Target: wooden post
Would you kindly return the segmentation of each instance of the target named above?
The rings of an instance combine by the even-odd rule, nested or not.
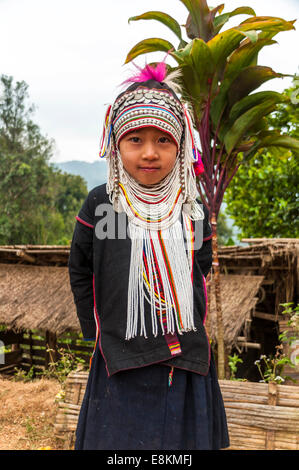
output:
[[[220,276],[220,270],[218,254],[217,229],[217,220],[216,215],[213,211],[211,219],[212,233],[212,243],[213,259],[212,263],[213,267],[213,274],[215,294],[215,298],[217,318],[217,349],[218,375],[219,379],[225,379],[225,355],[224,336],[223,321],[221,299]]]
[[[29,334],[29,347],[30,363],[30,369],[33,365],[33,345],[32,332],[30,329]]]
[[[207,277],[206,280],[207,298],[207,313],[206,318],[205,327],[208,337],[210,337],[210,302],[211,284],[211,272],[210,272]]]
[[[56,334],[49,331],[46,331],[46,350],[50,350],[51,351],[46,351],[45,360],[45,368],[48,369],[49,365],[49,363],[54,362],[56,362],[57,358],[57,339]]]
[[[276,406],[278,397],[277,394],[277,384],[275,383],[271,383],[271,381],[268,385],[268,404],[271,405]],[[275,430],[269,430],[269,428],[266,432],[266,442],[265,444],[266,450],[275,450]]]

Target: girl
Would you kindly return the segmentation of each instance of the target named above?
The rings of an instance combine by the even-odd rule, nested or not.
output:
[[[204,325],[207,305],[205,278],[211,269],[211,229],[208,219],[208,210],[199,202],[194,171],[201,170],[199,156],[195,146],[190,116],[177,96],[171,76],[166,77],[166,67],[163,62],[155,68],[148,66],[137,76],[129,80],[132,84],[107,108],[100,156],[106,156],[108,165],[108,177],[107,184],[96,187],[89,193],[78,215],[71,246],[69,261],[70,282],[84,339],[95,341],[88,382],[78,421],[75,449],[134,450],[167,450],[220,449],[229,445],[225,411],[216,373],[215,364]]]

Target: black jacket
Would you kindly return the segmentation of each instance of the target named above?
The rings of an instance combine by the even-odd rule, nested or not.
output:
[[[204,325],[206,313],[206,300],[205,278],[210,270],[212,261],[211,238],[211,229],[208,218],[208,210],[203,206],[205,217],[203,224],[203,238],[202,247],[194,252],[193,273],[194,308],[194,319],[196,330],[177,336],[180,346],[172,355],[169,346],[169,335],[159,335],[155,337],[151,335],[146,339],[140,335],[126,342],[125,338],[127,311],[127,298],[130,260],[131,240],[124,232],[120,220],[125,221],[127,227],[127,216],[123,213],[120,218],[113,210],[106,191],[106,184],[91,189],[78,215],[73,235],[68,265],[71,287],[84,339],[97,339],[106,364],[107,374],[111,375],[119,371],[159,363],[189,370],[205,375],[208,373],[210,358],[210,346]],[[112,218],[112,226],[116,237],[103,238],[104,228],[108,212]],[[150,305],[145,301],[145,317],[150,319]],[[146,331],[151,331],[150,326]]]

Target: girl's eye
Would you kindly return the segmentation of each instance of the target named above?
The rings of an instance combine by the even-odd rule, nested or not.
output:
[[[140,142],[140,138],[136,136],[133,136],[129,138],[129,142],[130,141],[134,143],[138,143]]]
[[[167,137],[163,136],[159,138],[159,142],[162,143],[166,143],[170,142],[170,139]]]

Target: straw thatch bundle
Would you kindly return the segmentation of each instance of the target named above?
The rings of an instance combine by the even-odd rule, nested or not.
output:
[[[80,331],[79,323],[69,281],[68,267],[40,266],[35,266],[24,264],[6,264],[0,263],[0,322],[15,330],[30,329],[37,329],[41,331],[48,331],[59,335],[67,331]],[[236,341],[246,319],[250,317],[251,311],[255,304],[257,291],[263,279],[261,276],[247,276],[230,275],[221,277],[221,282],[225,339],[227,346],[231,347]],[[216,323],[215,302],[213,292],[213,286],[211,286],[210,305],[210,312],[207,319],[207,326],[210,338],[216,340]]]
[[[220,275],[221,295],[221,301],[223,320],[224,335],[226,348],[230,349],[238,342],[238,338],[246,323],[251,317],[252,312],[258,299],[257,294],[259,288],[263,281],[264,277],[260,276],[232,275]],[[217,325],[216,306],[214,290],[213,278],[208,285],[209,311],[206,325],[210,339],[216,343],[217,341]]]
[[[23,245],[12,245],[8,246],[0,246],[0,322],[14,329],[38,329],[59,335],[67,331],[80,331],[79,324],[69,282],[67,263],[69,255],[69,246]],[[219,255],[222,272],[221,279],[221,293],[225,340],[227,351],[237,344],[243,349],[244,343],[250,347],[259,346],[247,341],[250,336],[250,320],[259,296],[257,291],[269,292],[264,288],[270,285],[269,293],[275,292],[274,305],[266,300],[265,304],[259,303],[259,309],[265,318],[278,320],[282,309],[280,303],[293,301],[299,290],[298,260],[299,244],[298,239],[244,239],[250,246],[232,246],[219,248]],[[216,343],[217,331],[213,279],[208,285],[209,310],[206,323],[210,339]],[[240,334],[242,339],[240,345]]]
[[[262,238],[258,239],[245,239],[241,241],[250,244],[246,246],[233,246],[221,247],[219,250],[219,256],[222,273],[230,274],[263,275],[265,279],[262,291],[264,292],[265,302],[259,305],[259,309],[269,314],[269,320],[278,321],[283,309],[281,303],[291,302],[295,302],[299,294],[299,239],[267,239]]]
[[[25,245],[0,245],[0,263],[26,263],[47,266],[51,265],[56,266],[65,266],[67,263],[69,255],[70,247],[69,245],[32,245],[29,244]]]
[[[64,267],[5,264],[0,264],[0,322],[15,330],[30,329],[37,329],[43,331],[49,331],[59,335],[67,331],[80,331],[79,323],[69,281],[68,269]]]

